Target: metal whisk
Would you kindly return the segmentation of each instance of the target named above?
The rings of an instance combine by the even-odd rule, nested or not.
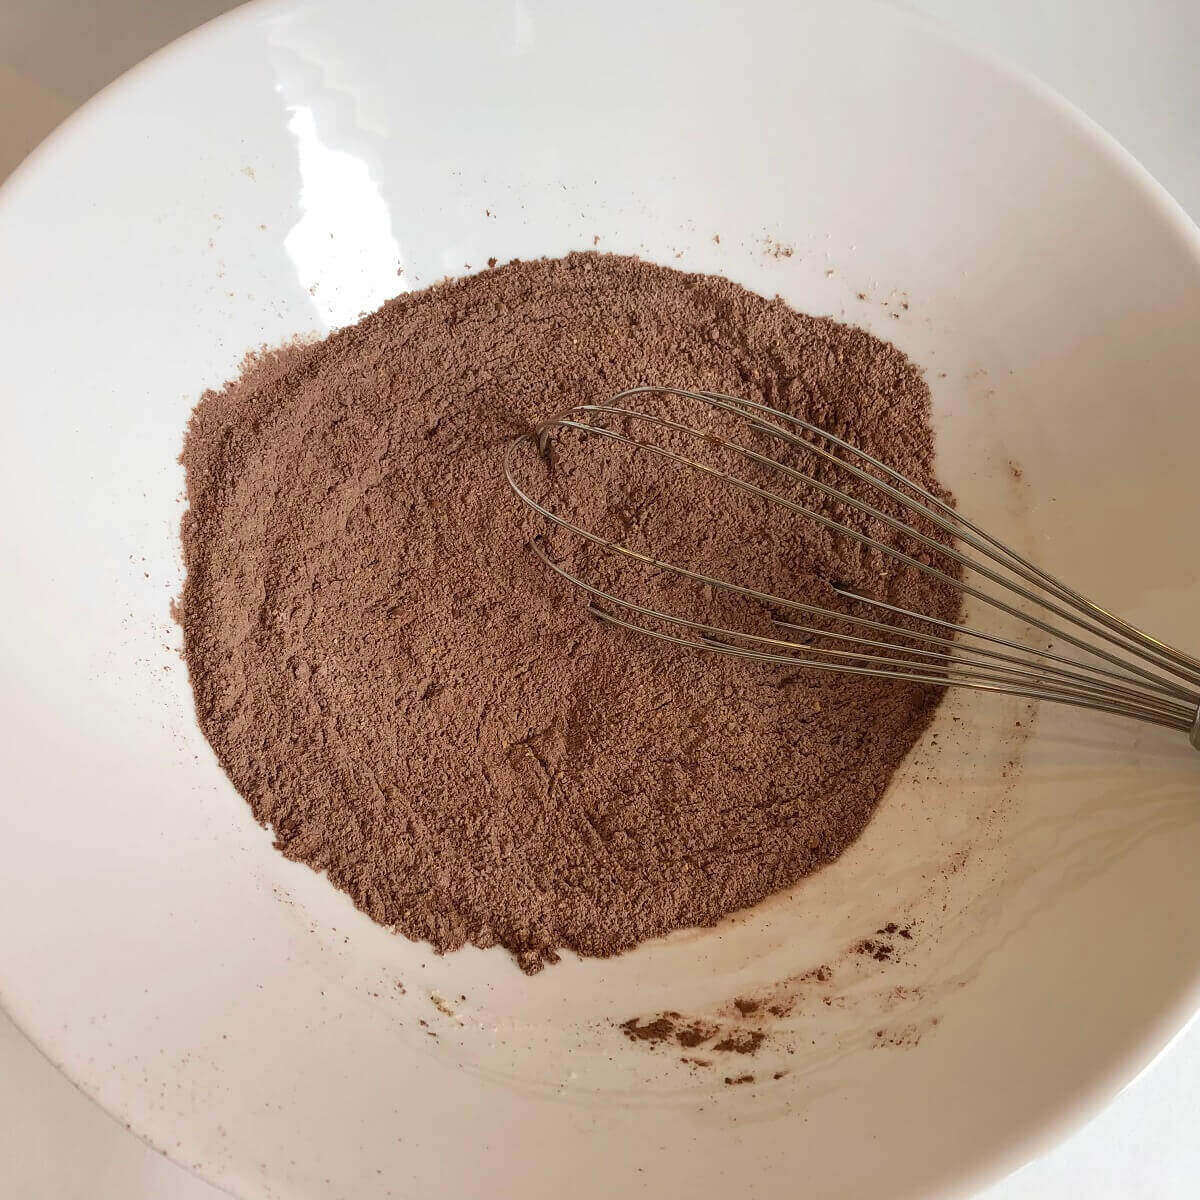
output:
[[[724,394],[648,386],[622,390],[606,404],[577,406],[511,442],[506,452],[505,474],[512,491],[532,512],[609,554],[796,615],[797,620],[772,618],[778,638],[723,628],[643,605],[594,585],[551,559],[537,539],[530,545],[550,569],[589,595],[589,611],[601,621],[668,642],[771,664],[975,689],[1051,701],[1114,714],[1178,730],[1200,750],[1200,662],[1104,610],[961,515],[954,508],[876,458],[811,423],[768,406]],[[523,444],[545,456],[562,429],[610,440],[722,480],[729,486],[783,508],[955,588],[1001,615],[1047,634],[1062,651],[1034,649],[1008,637],[889,604],[835,584],[832,589],[844,600],[874,613],[870,618],[767,593],[644,553],[578,525],[532,497],[517,479],[517,458]],[[823,460],[846,485],[836,486],[738,441],[633,407],[636,397],[679,397],[720,411],[776,446],[800,449]],[[666,432],[675,444],[713,446],[759,479],[766,473],[819,492],[842,509],[852,509],[900,534],[914,554],[886,543],[798,500],[784,497],[737,473],[622,429]],[[958,566],[962,577],[914,556],[919,546]],[[943,542],[913,526],[914,518],[949,535]],[[845,490],[851,479],[866,488],[868,499]],[[879,509],[886,502],[901,518]]]

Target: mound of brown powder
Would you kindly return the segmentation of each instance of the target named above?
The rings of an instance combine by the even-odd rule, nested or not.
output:
[[[622,387],[648,383],[724,391],[790,409],[840,433],[934,489],[927,387],[900,351],[856,328],[804,316],[725,281],[613,256],[577,253],[565,259],[517,263],[400,298],[320,344],[287,348],[250,361],[241,378],[199,402],[184,447],[190,505],[182,529],[187,578],[179,608],[199,721],[227,774],[286,855],[322,871],[373,919],[442,949],[503,944],[532,972],[564,948],[605,956],[682,926],[710,924],[832,861],[862,830],[897,765],[928,723],[939,696],[920,686],[761,665],[663,644],[605,627],[525,547],[531,528],[502,478],[504,444],[534,422],[577,403],[601,403]],[[709,480],[634,482],[623,500],[618,461],[572,452],[572,505],[630,536],[690,538],[691,564],[713,575],[765,570],[776,592],[794,575],[807,596],[835,581],[952,618],[957,597],[872,551],[770,518]],[[675,584],[651,578],[642,585],[669,594]]]

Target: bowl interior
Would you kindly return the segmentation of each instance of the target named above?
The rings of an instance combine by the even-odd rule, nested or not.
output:
[[[943,476],[970,515],[1125,616],[1187,646],[1199,588],[1188,452],[1200,436],[1200,366],[1192,345],[1200,311],[1196,232],[1119,149],[1047,93],[885,9],[856,5],[609,5],[582,12],[521,1],[506,10],[462,1],[405,10],[352,2],[253,6],[205,28],[141,66],[66,125],[0,193],[1,330],[8,369],[3,551],[11,571],[0,603],[9,786],[0,802],[0,997],[19,1022],[73,1078],[155,1144],[232,1189],[256,1195],[376,1194],[381,1172],[398,1194],[474,1195],[485,1172],[499,1194],[609,1196],[616,1186],[647,1194],[783,1194],[800,1171],[814,1194],[928,1195],[1014,1163],[1129,1078],[1191,1011],[1198,971],[1196,765],[1181,737],[1101,718],[968,694],[950,697],[858,844],[818,877],[711,930],[685,931],[611,961],[570,960],[529,980],[499,950],[438,957],[373,925],[318,876],[277,856],[197,733],[169,601],[179,588],[180,436],[198,391],[230,377],[248,346],[328,331],[398,292],[505,259],[594,248],[727,275],[761,292],[872,329],[928,369]],[[666,1012],[671,1029],[629,1037]]]

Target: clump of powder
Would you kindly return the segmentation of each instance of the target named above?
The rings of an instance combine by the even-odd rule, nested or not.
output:
[[[919,685],[756,664],[652,641],[597,624],[578,593],[557,581],[525,546],[531,530],[502,477],[506,443],[547,416],[639,383],[727,392],[790,410],[840,434],[936,491],[928,392],[919,372],[897,349],[857,328],[803,315],[718,277],[690,275],[630,258],[590,253],[510,265],[404,296],[318,344],[291,347],[249,359],[241,377],[196,406],[184,445],[189,505],[181,530],[187,577],[178,608],[200,725],[229,777],[286,856],[321,870],[373,919],[441,950],[502,944],[533,972],[565,949],[608,956],[680,927],[711,924],[831,862],[862,830],[901,760],[929,722],[940,695]],[[631,516],[611,490],[614,467],[588,481],[585,456],[574,454],[572,505],[630,536],[692,535],[692,563],[712,575],[762,568],[777,595],[791,576],[817,595],[832,581],[952,620],[959,606],[956,591],[857,543],[841,544],[744,508],[740,535],[693,536],[732,512],[718,482],[695,478],[649,520],[643,494]],[[890,532],[858,514],[861,528],[888,541]]]

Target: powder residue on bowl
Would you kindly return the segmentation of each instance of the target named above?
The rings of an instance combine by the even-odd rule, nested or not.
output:
[[[224,770],[286,856],[322,871],[374,920],[443,950],[502,944],[531,972],[569,950],[607,956],[683,926],[709,925],[828,864],[861,832],[898,764],[929,722],[940,695],[925,686],[758,665],[647,641],[600,625],[525,547],[532,530],[504,483],[501,461],[509,439],[551,414],[640,382],[726,391],[801,414],[853,440],[936,492],[928,392],[920,372],[895,348],[854,327],[805,316],[721,278],[686,274],[630,258],[591,253],[502,266],[397,299],[321,342],[258,355],[235,381],[199,401],[183,449],[189,504],[181,530],[187,577],[178,609],[199,721]],[[726,574],[770,562],[806,588],[830,579],[953,620],[958,595],[868,547],[792,528],[701,481],[665,505],[702,568]],[[576,505],[643,535],[659,517],[623,509],[616,474],[597,457],[595,479],[574,475]],[[890,532],[858,513],[858,527],[886,539]]]

